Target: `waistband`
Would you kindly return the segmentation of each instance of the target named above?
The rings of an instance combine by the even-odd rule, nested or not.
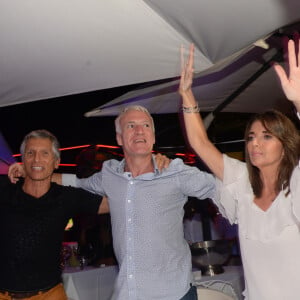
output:
[[[29,298],[38,295],[40,295],[47,292],[53,288],[60,284],[59,282],[59,284],[55,284],[55,285],[44,289],[31,291],[9,291],[0,289],[0,293],[4,294],[5,295],[12,297],[10,298],[20,299]]]

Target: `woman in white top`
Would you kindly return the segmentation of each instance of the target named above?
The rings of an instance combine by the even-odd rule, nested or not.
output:
[[[179,91],[183,100],[183,112],[188,139],[195,152],[203,160],[218,179],[219,199],[216,201],[220,211],[230,222],[239,224],[239,237],[246,284],[244,294],[246,300],[291,300],[300,299],[300,283],[299,279],[300,263],[300,177],[299,158],[300,146],[299,135],[293,123],[281,113],[273,110],[255,116],[249,123],[245,133],[246,148],[246,163],[230,158],[220,152],[209,140],[199,112],[198,106],[191,89],[193,76],[193,56],[194,48],[191,44],[188,60],[182,71]],[[289,65],[289,72],[288,76],[281,66],[275,65],[275,70],[281,82],[282,87],[288,99],[293,102],[298,112],[300,111],[300,68],[297,61],[300,65],[300,53],[297,54],[294,41],[290,40],[288,45]]]

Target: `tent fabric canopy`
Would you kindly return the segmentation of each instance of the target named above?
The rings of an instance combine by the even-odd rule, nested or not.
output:
[[[193,89],[201,111],[214,112],[236,112],[251,113],[263,111],[272,108],[276,108],[286,112],[289,107],[271,64],[277,62],[283,63],[283,57],[284,49],[283,36],[291,36],[291,32],[300,27],[300,23],[284,29],[284,34],[277,32],[265,38],[264,43],[268,45],[267,50],[258,46],[252,46],[241,52],[237,55],[224,60],[220,64],[215,64],[213,68],[195,74],[193,85]],[[159,114],[168,113],[174,113],[179,111],[180,99],[178,92],[179,78],[165,83],[153,85],[131,91],[86,113],[86,117],[117,115],[126,105],[142,105],[146,107],[153,113]]]
[[[266,37],[281,28],[299,21],[300,2],[296,0],[265,0],[241,1],[229,0],[225,2],[213,0],[144,0],[85,0],[55,0],[49,1],[31,0],[23,1],[11,0],[0,2],[0,37],[1,43],[0,66],[0,107],[92,91],[177,77],[180,72],[180,46],[194,43],[196,47],[195,56],[195,70],[199,75],[199,82],[204,75],[216,74],[216,70],[224,70],[235,62],[243,53],[249,53],[256,41]],[[229,95],[249,74],[241,69],[240,73],[223,74],[224,81],[216,81],[201,84],[201,92],[207,109],[213,109],[224,95]],[[173,103],[166,99],[166,103],[156,104],[161,108],[152,111],[166,112],[170,110],[169,105],[176,107],[173,95],[171,95]],[[257,110],[249,103],[235,102],[233,110]],[[257,95],[258,85],[252,92]],[[224,91],[224,85],[231,87]],[[169,88],[175,88],[172,82]],[[212,90],[219,93],[211,94]]]

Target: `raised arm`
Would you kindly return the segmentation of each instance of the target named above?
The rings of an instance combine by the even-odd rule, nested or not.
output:
[[[199,111],[198,106],[192,91],[193,72],[194,54],[194,45],[191,45],[187,62],[184,61],[183,48],[181,51],[182,69],[179,90],[180,95],[182,96],[183,114],[185,126],[189,143],[196,153],[206,164],[213,173],[221,180],[223,179],[224,166],[222,153],[219,151],[209,139]]]
[[[296,43],[297,43],[299,45],[300,40],[297,40],[295,44],[294,40],[288,40],[288,64],[289,70],[288,74],[279,64],[274,64],[274,68],[278,76],[281,83],[282,88],[286,96],[294,105],[298,112],[300,112],[300,50],[297,54],[297,50]]]

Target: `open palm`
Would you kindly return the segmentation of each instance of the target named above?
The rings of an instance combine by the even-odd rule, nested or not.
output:
[[[279,78],[284,92],[287,98],[294,103],[297,107],[300,106],[300,65],[299,67],[300,61],[300,52],[296,53],[296,46],[294,40],[289,40],[288,45],[288,58],[289,70],[289,74],[285,73],[287,72],[279,65],[277,63],[274,67],[277,74]]]
[[[185,63],[184,52],[184,48],[182,45],[181,50],[181,75],[179,87],[179,93],[181,94],[191,89],[192,84],[193,80],[193,76],[194,68],[193,70],[194,58],[194,45],[192,44],[191,43],[189,51],[189,55],[187,60]]]

